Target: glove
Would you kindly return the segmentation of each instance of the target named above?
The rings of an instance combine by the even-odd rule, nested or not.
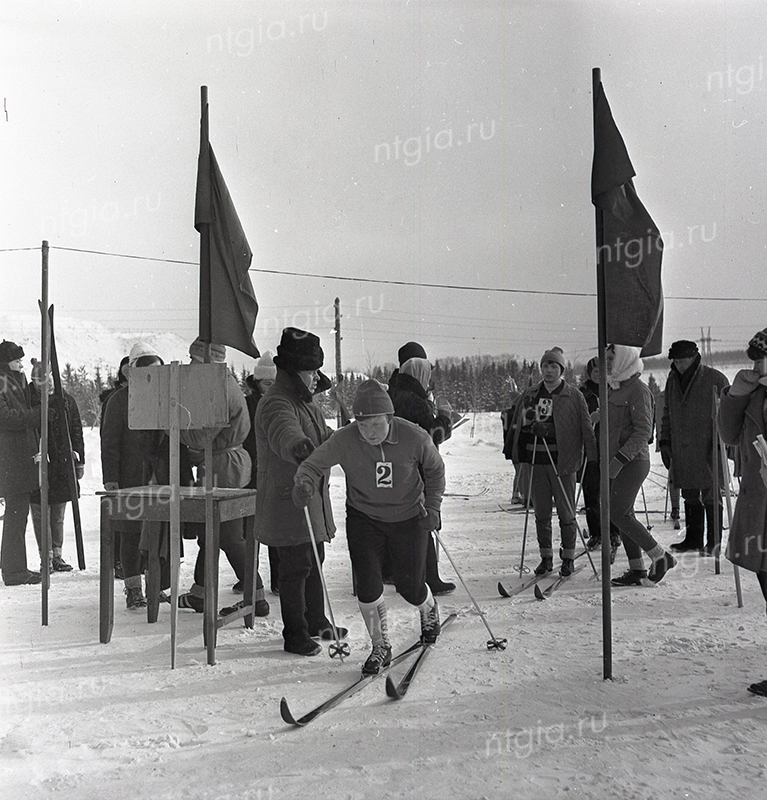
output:
[[[672,452],[670,444],[665,442],[660,444],[660,451],[662,462],[667,470],[671,469]]]
[[[119,489],[119,486],[117,482],[108,482],[104,483],[104,489],[107,491],[115,491]]]
[[[75,471],[77,480],[81,480],[83,478],[84,474],[84,465],[79,464],[75,464]]]
[[[743,369],[737,373],[733,382],[728,390],[728,394],[732,397],[741,397],[751,394],[759,385],[759,374],[754,370],[749,370]]]
[[[293,457],[298,463],[303,462],[316,448],[310,439],[306,438],[294,444],[292,451]]]
[[[314,489],[311,483],[306,480],[295,481],[292,493],[292,498],[295,506],[299,508],[305,507],[314,493]]]
[[[425,509],[425,513],[419,518],[418,523],[419,529],[423,531],[430,532],[441,529],[441,517],[440,512],[434,509]]]
[[[531,427],[531,431],[533,435],[542,438],[549,436],[553,433],[553,423],[534,422]]]
[[[613,458],[609,465],[609,476],[612,480],[617,477],[624,465],[624,463],[617,458]]]

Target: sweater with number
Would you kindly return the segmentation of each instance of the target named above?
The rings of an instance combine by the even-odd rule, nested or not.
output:
[[[327,470],[338,463],[345,470],[347,488],[347,504],[373,519],[388,522],[400,522],[420,516],[422,503],[426,508],[439,511],[445,487],[445,473],[444,464],[430,435],[418,426],[398,417],[393,417],[387,437],[380,445],[371,445],[362,438],[356,422],[339,430],[307,458],[300,466],[296,474],[295,483],[308,480],[316,489]]]

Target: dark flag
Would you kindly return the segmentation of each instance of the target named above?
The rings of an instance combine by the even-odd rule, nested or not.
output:
[[[201,143],[198,166],[195,212],[195,228],[201,232],[204,225],[208,227],[207,248],[203,236],[200,257],[201,298],[200,333],[202,339],[213,343],[231,346],[255,359],[260,355],[253,338],[258,306],[248,271],[252,258],[251,250],[207,136],[207,111],[206,107],[201,132]],[[210,331],[204,330],[204,321],[207,315],[210,320]],[[209,285],[209,301],[205,297],[203,287]]]
[[[632,179],[636,175],[621,135],[613,119],[609,105],[600,82],[596,101],[593,162],[591,187],[593,204],[603,212],[603,239],[598,242],[597,257],[604,264],[606,315],[606,342],[640,347],[642,357],[662,353],[663,314],[663,292],[661,278],[663,243],[659,230],[637,195]]]

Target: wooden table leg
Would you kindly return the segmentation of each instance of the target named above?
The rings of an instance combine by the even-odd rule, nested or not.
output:
[[[255,517],[244,517],[246,546],[246,568],[244,584],[244,593],[243,598],[246,604],[250,605],[252,610],[250,614],[245,615],[244,620],[245,626],[252,629],[254,625],[255,597],[257,581],[256,577],[258,567],[259,543],[255,541],[254,526]]]
[[[109,643],[113,632],[114,614],[114,539],[113,524],[110,518],[111,498],[105,497],[101,499],[100,516],[100,573],[99,596],[99,634],[101,643]]]
[[[218,504],[214,502],[212,513],[213,519],[212,524],[205,534],[205,563],[204,567],[205,579],[205,592],[204,615],[204,642],[207,652],[207,664],[212,665],[216,664],[215,656],[218,607],[218,576],[220,533],[220,513]]]

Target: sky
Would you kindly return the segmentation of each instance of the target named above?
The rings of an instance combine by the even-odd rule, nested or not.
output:
[[[395,361],[397,348],[412,338],[424,344],[430,357],[512,354],[534,359],[558,344],[575,363],[596,352],[594,211],[589,197],[592,150],[592,68],[599,67],[607,96],[637,172],[634,186],[664,235],[665,344],[710,330],[714,349],[738,349],[767,324],[765,281],[765,147],[767,5],[761,0],[678,1],[420,2],[238,2],[191,0],[68,0],[61,2],[7,0],[0,11],[0,158],[4,187],[0,200],[0,250],[34,249],[0,253],[0,315],[35,313],[40,292],[40,242],[50,241],[50,296],[58,316],[93,320],[119,331],[165,330],[193,339],[197,331],[199,237],[193,226],[201,86],[209,86],[210,139],[254,254],[251,276],[260,306],[255,336],[259,349],[275,349],[284,326],[306,328],[321,336],[328,368],[333,364],[333,301],[341,299],[343,368],[360,370]],[[539,292],[585,292],[588,297],[566,297]]]

